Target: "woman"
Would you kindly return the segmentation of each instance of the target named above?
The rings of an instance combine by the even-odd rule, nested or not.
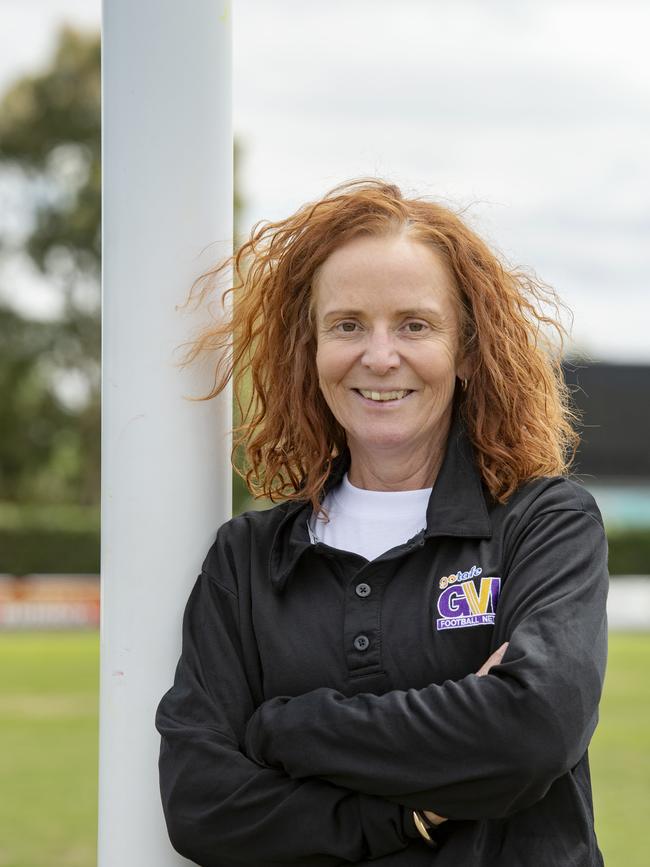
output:
[[[606,544],[601,518],[592,497],[566,474],[576,439],[558,359],[542,329],[559,325],[540,308],[554,294],[519,271],[509,270],[457,215],[433,202],[403,198],[396,186],[373,179],[340,186],[285,220],[255,229],[234,258],[237,294],[231,322],[216,324],[196,340],[186,360],[207,349],[227,346],[233,330],[235,352],[223,357],[211,398],[223,389],[235,368],[239,393],[249,373],[253,392],[236,445],[247,447],[249,490],[283,501],[268,510],[246,512],[220,526],[185,607],[182,650],[173,685],[158,706],[161,794],[171,842],[179,852],[204,867],[241,864],[534,865],[589,867],[603,863],[595,838],[587,748],[595,729],[606,661]],[[207,275],[204,297],[223,264]]]

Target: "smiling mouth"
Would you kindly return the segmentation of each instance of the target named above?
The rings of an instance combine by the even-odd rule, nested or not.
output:
[[[410,389],[406,389],[386,391],[378,391],[354,388],[353,390],[362,397],[367,400],[376,403],[394,403],[398,402],[411,394],[414,390]]]

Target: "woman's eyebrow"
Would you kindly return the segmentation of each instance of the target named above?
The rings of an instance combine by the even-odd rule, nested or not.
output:
[[[425,307],[419,308],[411,308],[404,310],[397,311],[397,315],[412,316],[430,316],[440,318],[442,315],[438,309]]]
[[[394,315],[401,316],[432,316],[438,318],[442,317],[440,311],[430,308],[423,307],[421,308],[412,308],[396,311]],[[363,315],[364,310],[351,309],[341,309],[329,311],[324,315],[323,319],[327,320],[336,316],[358,316]]]

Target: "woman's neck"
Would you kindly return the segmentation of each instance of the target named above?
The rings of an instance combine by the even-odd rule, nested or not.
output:
[[[377,491],[406,491],[433,487],[443,459],[443,449],[439,448],[431,453],[421,457],[412,454],[390,461],[383,457],[380,461],[365,453],[360,453],[350,444],[351,461],[348,471],[348,480],[354,487]]]

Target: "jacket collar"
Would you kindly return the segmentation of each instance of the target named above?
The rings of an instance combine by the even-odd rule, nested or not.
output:
[[[452,419],[443,461],[427,505],[425,538],[440,536],[490,538],[492,532],[487,503],[489,495],[484,489],[474,452],[460,409],[460,400],[458,392],[454,401]],[[269,558],[269,578],[274,590],[281,592],[301,555],[311,544],[307,525],[312,509],[309,500],[290,501],[274,535]],[[350,465],[350,453],[348,447],[332,461],[332,467],[321,494],[321,501],[332,488],[339,484]]]

